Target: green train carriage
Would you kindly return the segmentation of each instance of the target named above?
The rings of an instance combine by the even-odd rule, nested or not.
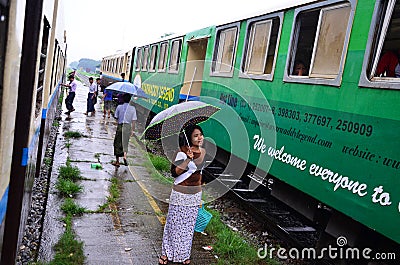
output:
[[[312,1],[308,4],[290,7],[222,25],[213,26],[136,48],[134,76],[142,80],[142,88],[153,97],[148,100],[138,100],[140,105],[156,113],[186,98],[214,102],[216,98],[223,108],[215,117],[218,121],[210,120],[202,125],[208,136],[212,138],[221,150],[234,155],[268,173],[278,180],[270,193],[312,220],[317,217],[321,203],[333,209],[329,219],[324,225],[326,233],[333,237],[346,236],[350,245],[373,240],[382,240],[375,245],[385,245],[387,240],[397,246],[400,241],[399,225],[400,203],[398,179],[400,164],[398,135],[400,122],[399,93],[400,79],[375,75],[378,61],[386,51],[399,49],[400,45],[399,23],[400,19],[400,1]],[[307,76],[294,76],[293,71],[295,62],[301,60],[308,66]],[[231,140],[238,139],[246,148],[231,150],[236,143]],[[232,119],[232,109],[240,118]],[[242,124],[246,130],[244,135],[240,134]]]

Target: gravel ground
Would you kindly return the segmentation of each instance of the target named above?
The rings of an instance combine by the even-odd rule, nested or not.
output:
[[[57,135],[58,127],[53,125],[50,132],[47,146],[43,161],[49,161],[42,164],[39,177],[34,180],[32,192],[31,207],[27,220],[23,238],[18,248],[17,259],[16,264],[27,264],[36,260],[37,255],[40,244],[40,241],[43,227],[43,223],[45,212],[45,207],[47,199],[48,188],[48,184],[52,169],[50,161],[52,162]],[[60,120],[61,110],[61,103],[59,103],[54,121]]]

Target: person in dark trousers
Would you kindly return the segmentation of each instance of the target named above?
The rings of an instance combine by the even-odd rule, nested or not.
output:
[[[85,113],[83,114],[88,115],[91,111],[92,115],[95,113],[94,104],[94,99],[96,96],[96,92],[97,86],[93,81],[93,77],[89,77],[89,84],[90,82],[88,95],[87,102],[87,109]]]
[[[128,165],[127,160],[127,154],[128,150],[129,138],[134,134],[137,117],[136,110],[134,106],[130,104],[131,95],[126,93],[123,97],[124,101],[124,104],[117,106],[114,117],[118,120],[118,124],[114,140],[114,154],[116,158],[116,161],[112,163],[114,166],[119,167],[120,165],[119,159],[123,156],[124,163],[126,166]]]
[[[70,76],[69,74],[69,84],[61,84],[62,86],[70,88],[69,89],[68,94],[65,100],[65,103],[68,110],[65,114],[70,115],[71,112],[75,111],[74,106],[73,108],[73,103],[75,96],[77,85],[76,81],[75,80],[75,76],[71,74]]]

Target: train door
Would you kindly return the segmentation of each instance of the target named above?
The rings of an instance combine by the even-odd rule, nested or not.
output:
[[[203,38],[201,39],[196,39],[188,41],[188,51],[185,71],[184,82],[180,92],[180,101],[191,100],[197,100],[201,93],[202,82],[204,69],[205,60],[208,38]]]

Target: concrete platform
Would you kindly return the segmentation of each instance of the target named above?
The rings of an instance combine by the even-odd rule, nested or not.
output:
[[[99,103],[95,106],[96,112],[94,116],[87,116],[83,114],[86,110],[87,87],[79,83],[74,103],[75,111],[69,116],[63,114],[57,139],[52,176],[41,246],[39,253],[39,261],[50,261],[54,255],[53,246],[64,231],[61,219],[64,215],[60,209],[62,199],[54,188],[58,175],[58,167],[65,164],[68,156],[71,160],[71,164],[79,168],[84,179],[78,183],[85,189],[74,199],[79,205],[89,210],[95,211],[106,202],[109,195],[110,178],[116,177],[120,184],[121,195],[117,204],[110,207],[111,213],[87,213],[82,216],[73,218],[73,227],[78,239],[84,243],[84,251],[86,258],[86,264],[100,265],[109,264],[157,264],[161,249],[163,225],[168,205],[165,203],[169,197],[171,185],[159,181],[149,174],[144,164],[147,159],[145,151],[140,149],[139,145],[133,140],[131,144],[128,159],[130,167],[122,166],[116,168],[110,164],[113,159],[113,138],[117,124],[114,119],[103,118],[102,108]],[[192,250],[192,264],[211,264],[217,261],[213,255],[201,247],[210,244],[210,238],[196,232]],[[79,131],[84,137],[66,140],[63,135],[66,131]],[[91,163],[100,162],[103,168],[99,170],[91,169]],[[63,113],[67,109],[63,105]]]

